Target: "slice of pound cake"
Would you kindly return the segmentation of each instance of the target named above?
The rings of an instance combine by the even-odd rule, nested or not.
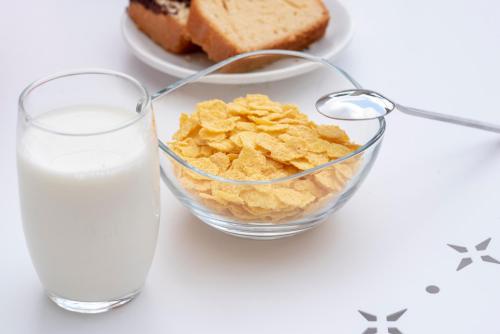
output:
[[[305,48],[324,35],[329,19],[329,13],[321,0],[192,0],[187,25],[187,30],[193,42],[201,46],[211,60],[220,61],[234,55],[250,51],[264,49],[281,49],[300,50]]]
[[[128,9],[128,14],[138,27],[154,41],[166,50],[176,53],[186,53],[197,49],[197,46],[192,43],[186,29],[190,8],[190,0],[131,0]]]

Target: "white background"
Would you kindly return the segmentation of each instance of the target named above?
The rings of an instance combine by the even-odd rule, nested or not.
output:
[[[500,136],[395,114],[390,116],[384,146],[372,173],[354,198],[327,223],[312,231],[293,238],[264,242],[237,239],[211,229],[195,219],[163,188],[163,214],[156,256],[145,289],[136,301],[111,313],[92,316],[73,314],[59,309],[44,296],[25,246],[19,212],[15,163],[16,95],[32,80],[59,70],[82,67],[104,67],[126,72],[143,82],[153,91],[175,80],[142,64],[129,53],[120,35],[119,23],[126,1],[1,0],[0,28],[0,333],[361,333],[369,324],[357,313],[359,309],[382,316],[408,307],[407,313],[395,324],[404,333],[499,333],[498,312],[500,305],[500,265],[483,262],[473,254],[474,264],[458,272],[454,271],[462,255],[447,247],[447,243],[470,246],[492,237],[487,253],[500,260]],[[352,44],[335,60],[365,86],[380,91],[399,102],[448,113],[500,123],[499,87],[500,65],[500,2],[488,0],[467,1],[463,0],[445,1],[350,0],[345,2],[353,17],[356,31]],[[425,287],[430,284],[440,285],[441,293],[434,295],[426,294]],[[385,326],[378,333],[386,333]]]

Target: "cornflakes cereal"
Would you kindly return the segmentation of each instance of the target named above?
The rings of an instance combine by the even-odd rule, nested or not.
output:
[[[281,104],[262,94],[250,94],[227,103],[216,99],[198,103],[195,111],[192,115],[181,114],[178,130],[173,137],[173,141],[169,144],[171,149],[193,166],[210,174],[233,180],[267,180],[287,177],[310,169],[346,155],[356,150],[359,146],[351,142],[346,133],[336,125],[316,125],[293,104]],[[279,223],[306,214],[313,213],[327,205],[339,195],[356,173],[359,161],[358,156],[301,177],[270,184],[241,184],[217,181],[175,164],[175,174],[184,188],[198,196],[201,203],[222,215],[231,216],[238,220]]]

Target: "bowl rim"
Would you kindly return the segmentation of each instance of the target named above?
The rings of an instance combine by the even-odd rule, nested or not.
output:
[[[378,117],[379,128],[371,139],[354,151],[346,155],[328,162],[300,172],[284,177],[267,180],[241,180],[229,179],[208,173],[192,165],[174,152],[160,139],[158,139],[160,149],[180,164],[203,177],[220,182],[241,185],[261,185],[274,184],[288,181],[308,175],[325,168],[338,164],[362,153],[367,150],[380,141],[385,132],[386,124],[384,117]],[[172,92],[181,87],[215,71],[226,65],[238,60],[255,55],[270,55],[274,54],[281,55],[286,55],[298,57],[319,63],[336,71],[353,85],[357,90],[363,87],[346,72],[326,59],[297,51],[279,50],[261,50],[244,53],[237,55],[215,64],[207,68],[187,77],[177,81],[153,94],[152,95],[152,102]]]

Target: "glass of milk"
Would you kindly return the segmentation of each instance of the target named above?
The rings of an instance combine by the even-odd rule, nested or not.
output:
[[[159,169],[157,140],[150,95],[137,80],[121,73],[103,70],[90,70],[65,73],[41,79],[28,86],[20,95],[19,104],[17,159],[20,199],[24,232],[35,269],[50,299],[63,308],[73,311],[87,313],[103,312],[126,303],[134,298],[143,286],[153,258],[157,238],[160,208],[159,201]]]

